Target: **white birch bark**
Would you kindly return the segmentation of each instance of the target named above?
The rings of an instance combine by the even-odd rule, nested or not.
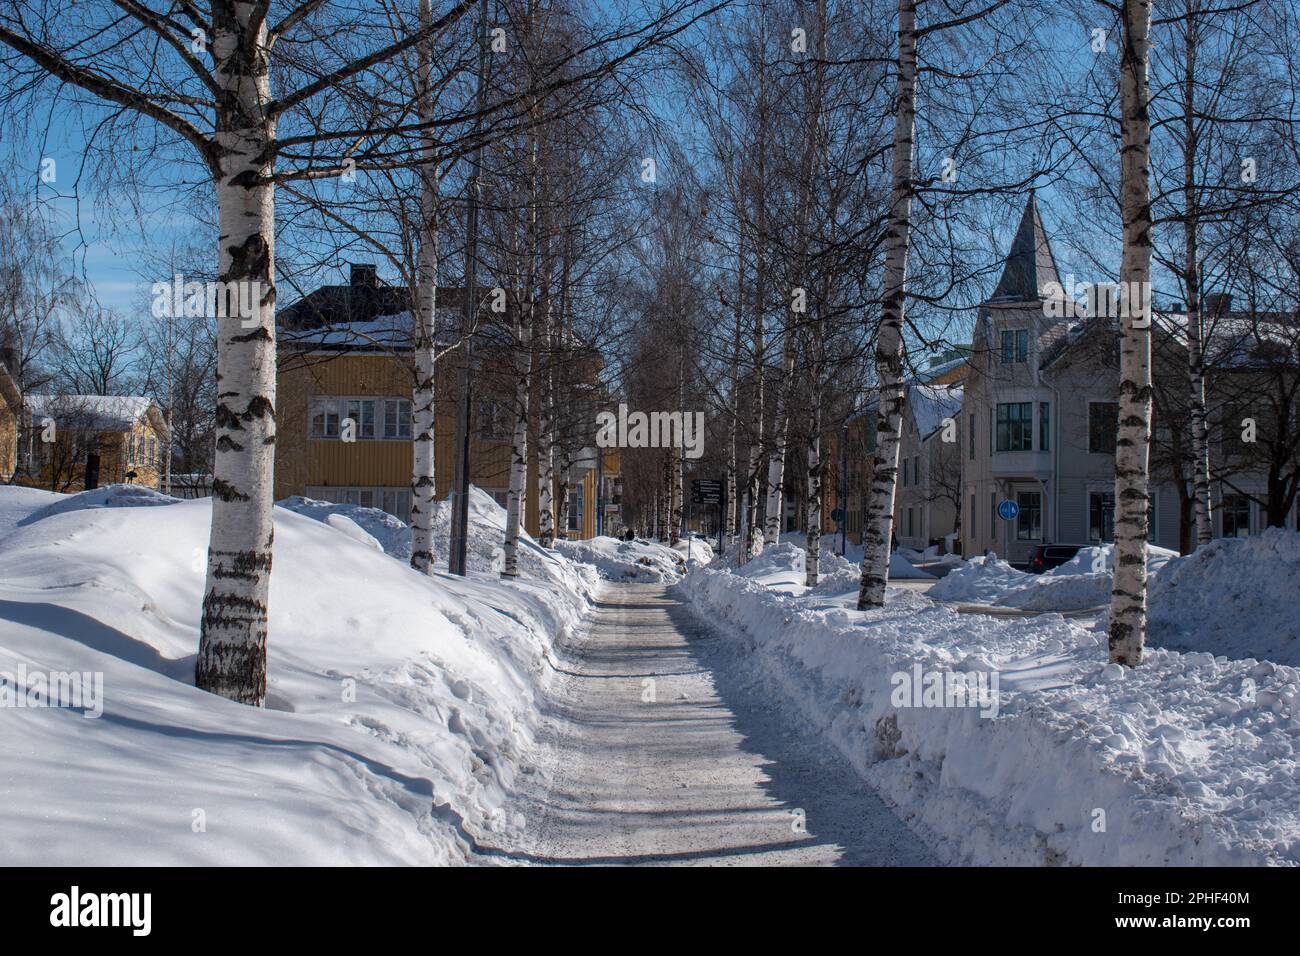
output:
[[[218,155],[219,279],[232,289],[252,290],[253,316],[246,320],[237,315],[218,317],[216,438],[210,540],[195,679],[197,687],[242,703],[261,706],[266,696],[266,645],[273,534],[272,520],[276,366],[274,256],[274,193],[270,144],[276,131],[267,110],[271,95],[265,23],[252,27],[253,5],[242,4],[214,6],[213,43],[216,81],[221,91],[216,119]]]
[[[738,275],[733,348],[730,379],[728,453],[726,471],[726,499],[724,531],[728,549],[734,547],[736,541],[738,508],[737,491],[738,424],[740,410],[739,400],[740,364],[742,339],[743,265],[743,248],[738,260]]]
[[[436,293],[438,258],[438,175],[435,144],[431,133],[426,135],[422,149],[424,164],[418,171],[421,179],[418,268],[414,346],[415,378],[412,396],[413,430],[413,462],[411,488],[411,567],[427,574],[433,574],[435,559],[433,523],[436,498],[435,444],[436,356]],[[422,122],[432,124],[434,107],[430,83],[433,66],[432,40],[421,44],[419,52],[420,116]],[[420,0],[420,26],[427,28],[432,22],[431,0]]]
[[[543,346],[543,364],[539,384],[538,473],[539,543],[544,547],[553,548],[556,536],[554,487],[555,483],[554,454],[555,439],[554,378],[554,365],[557,352],[554,347],[550,298],[547,294],[543,301],[541,335]]]
[[[522,315],[516,326],[515,366],[518,377],[515,396],[516,420],[512,444],[510,478],[507,502],[507,514],[504,545],[503,577],[518,577],[518,540],[526,491],[528,452],[529,397],[532,366],[531,317]]]
[[[569,514],[570,508],[569,473],[571,462],[567,442],[560,442],[556,505],[557,519],[557,538],[568,539]]]
[[[776,400],[773,418],[772,448],[769,455],[766,482],[766,507],[764,517],[764,536],[765,546],[778,544],[781,531],[784,500],[784,470],[788,441],[788,410],[790,386],[795,362],[793,317],[786,331],[786,344],[783,350],[781,376],[776,388]]]
[[[806,575],[806,587],[816,587],[819,580],[819,563],[822,516],[821,500],[822,490],[822,461],[820,437],[821,421],[820,394],[815,393],[812,407],[811,434],[807,451],[807,492]]]
[[[1206,386],[1198,243],[1199,213],[1196,179],[1196,156],[1199,137],[1195,97],[1196,56],[1199,40],[1195,13],[1190,11],[1185,29],[1184,128],[1184,231],[1185,247],[1184,280],[1186,288],[1189,407],[1193,455],[1193,508],[1196,531],[1196,546],[1208,544],[1213,538],[1210,485],[1208,421],[1206,406]]]
[[[684,488],[684,447],[680,446],[669,450],[672,470],[670,492],[671,496],[670,543],[675,545],[685,535]],[[677,407],[684,423],[687,413],[684,406],[684,394],[685,390],[684,373],[685,360],[684,355],[679,359],[677,397]]]
[[[1120,272],[1121,287],[1129,291],[1127,305],[1120,316],[1120,374],[1115,486],[1114,565],[1109,637],[1110,661],[1134,667],[1141,663],[1146,633],[1148,487],[1151,405],[1151,338],[1150,331],[1151,225],[1149,170],[1148,44],[1152,10],[1151,0],[1123,0],[1123,40],[1119,84],[1121,115],[1121,204],[1123,223],[1123,248]]]
[[[898,468],[902,403],[904,399],[903,374],[903,324],[908,253],[910,241],[910,212],[913,192],[912,169],[915,119],[916,49],[916,0],[899,0],[899,43],[893,148],[890,220],[886,242],[884,299],[877,335],[875,362],[879,391],[875,456],[863,532],[864,548],[858,608],[883,607],[890,556],[891,534]]]

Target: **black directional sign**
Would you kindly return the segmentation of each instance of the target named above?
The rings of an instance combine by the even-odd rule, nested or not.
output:
[[[691,479],[691,499],[693,504],[720,504],[725,494],[724,486],[722,480],[714,479]]]
[[[690,504],[695,505],[722,505],[724,493],[722,479],[690,479]]]

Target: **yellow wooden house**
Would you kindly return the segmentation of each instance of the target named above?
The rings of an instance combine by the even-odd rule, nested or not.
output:
[[[354,266],[349,286],[323,286],[282,311],[277,375],[275,493],[277,499],[293,495],[380,508],[408,522],[413,457],[411,399],[414,377],[411,353],[411,317],[404,291],[378,285],[372,266]],[[557,376],[569,397],[569,526],[559,531],[569,538],[590,538],[597,534],[598,481],[605,512],[602,530],[609,535],[621,529],[618,449],[606,449],[598,463],[594,446],[595,414],[579,415],[574,386],[589,378],[591,387],[579,390],[588,402],[596,389],[591,354],[569,361]],[[502,339],[489,328],[477,340],[471,432],[471,481],[504,505],[508,489],[514,412],[514,372]],[[461,352],[453,349],[439,361],[435,424],[436,485],[441,500],[452,488],[455,422],[459,391]],[[538,534],[537,401],[534,397],[524,524],[530,535]],[[439,289],[439,325],[459,327],[460,289]],[[584,425],[592,434],[582,441]]]
[[[17,438],[14,481],[59,492],[73,492],[115,483],[132,483],[158,488],[167,447],[165,420],[157,404],[145,396],[30,394],[23,396]]]
[[[17,464],[18,438],[20,423],[22,419],[22,399],[20,390],[4,361],[0,361],[0,483],[12,480]]]

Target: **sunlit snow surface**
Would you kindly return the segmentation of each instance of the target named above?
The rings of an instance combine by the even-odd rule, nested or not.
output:
[[[361,536],[364,523],[343,528],[277,507],[270,612],[268,708],[259,710],[222,700],[192,687],[210,513],[209,500],[178,501],[118,485],[74,497],[0,486],[0,672],[102,671],[105,712],[95,720],[69,709],[0,708],[0,864],[429,864],[463,860],[469,837],[526,825],[506,809],[506,797],[521,774],[533,773],[540,692],[551,642],[581,617],[597,573],[525,541],[522,579],[505,584],[491,569],[498,560],[503,516],[487,495],[475,494],[470,578],[423,577]]]

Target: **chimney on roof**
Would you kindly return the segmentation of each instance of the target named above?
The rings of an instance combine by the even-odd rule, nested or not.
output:
[[[1232,300],[1231,294],[1221,293],[1208,293],[1203,298],[1203,312],[1211,316],[1217,316],[1225,314],[1231,310]]]
[[[353,263],[350,267],[350,279],[352,287],[377,287],[377,267],[373,264],[361,264]]]

